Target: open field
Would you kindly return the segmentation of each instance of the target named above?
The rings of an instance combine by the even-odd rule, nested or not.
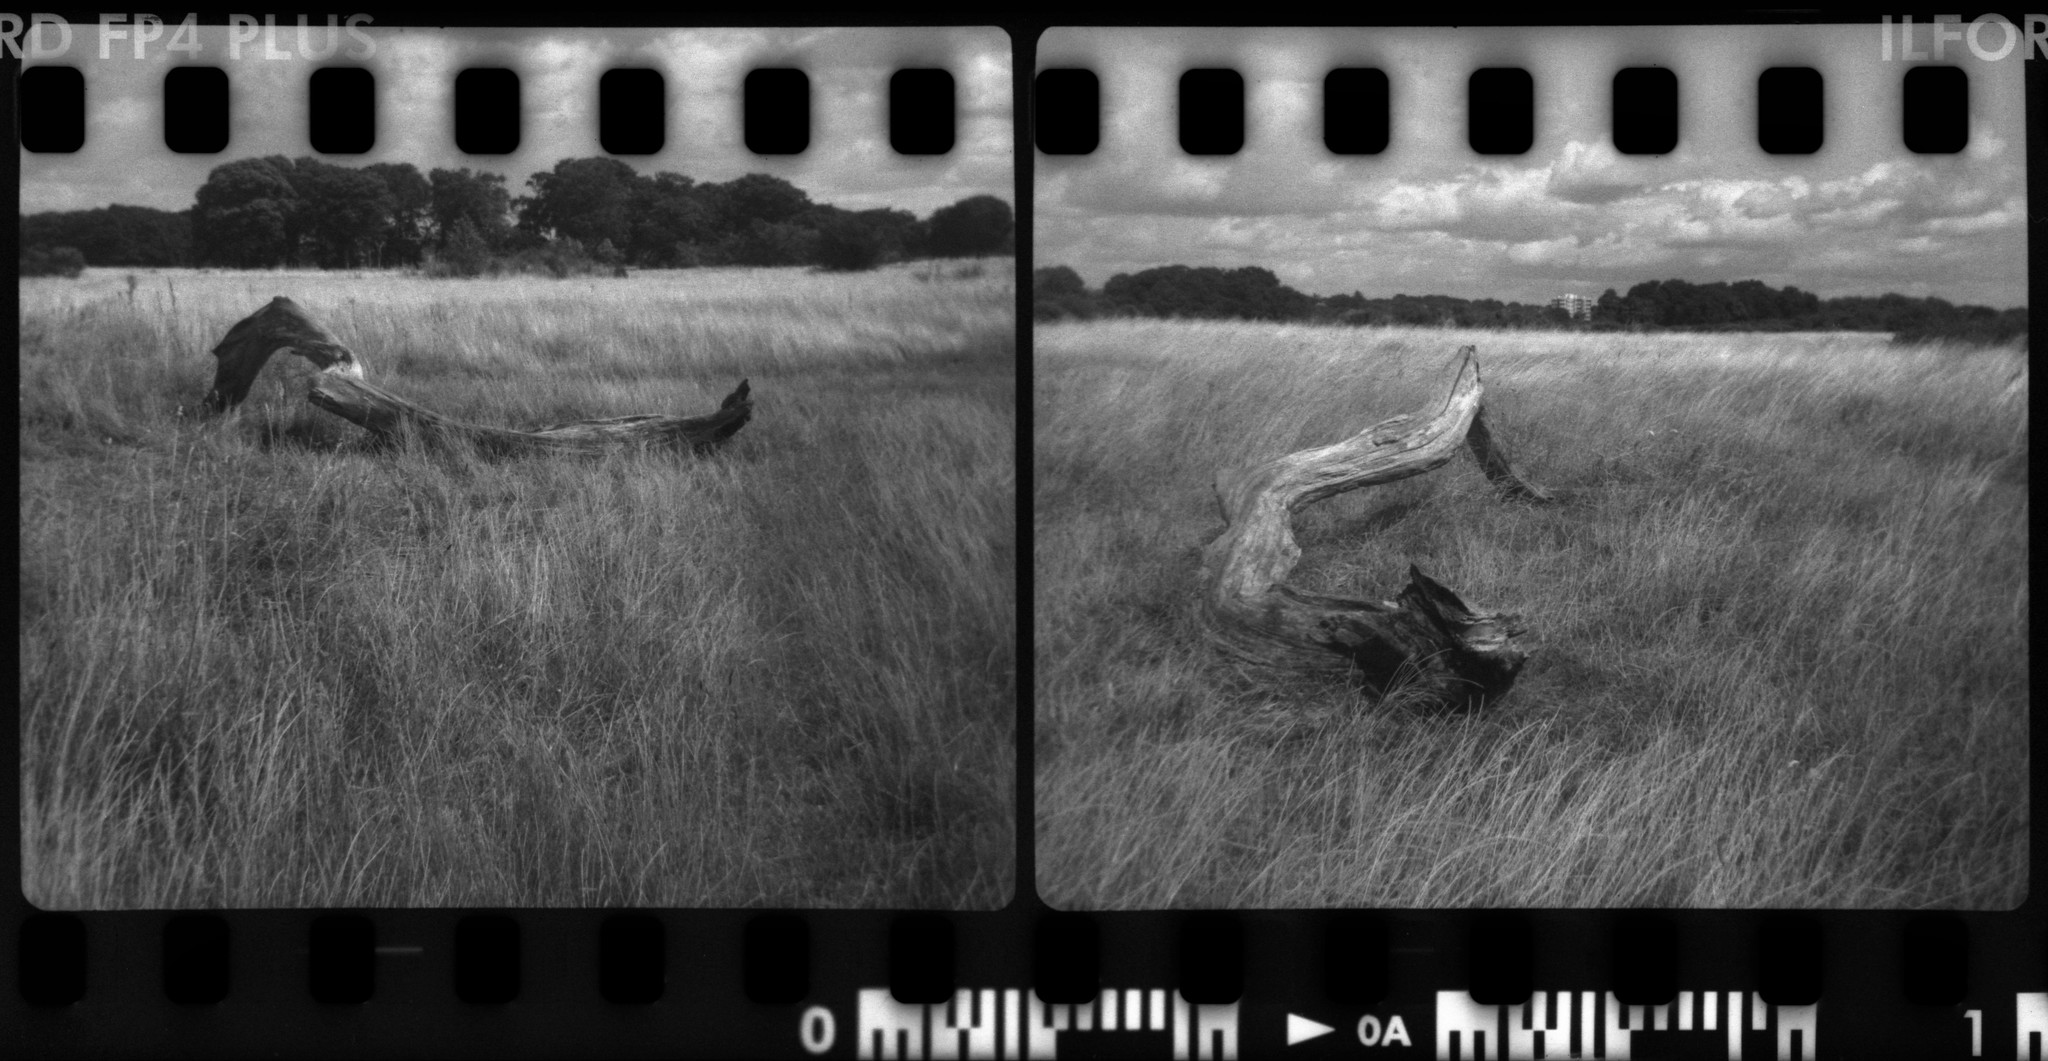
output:
[[[2027,401],[2007,384],[2024,355],[2011,350],[1891,349],[1876,335],[1605,335],[1315,328],[1235,323],[1116,321],[1038,327],[1034,355],[1038,890],[1052,905],[1083,908],[1360,906],[2013,907],[2026,896],[2028,820]],[[1541,508],[1498,501],[1466,453],[1434,473],[1312,505],[1294,519],[1304,556],[1291,581],[1313,591],[1379,600],[1403,584],[1411,561],[1477,606],[1524,614],[1535,654],[1510,696],[1476,715],[1368,703],[1344,686],[1250,674],[1205,650],[1192,620],[1200,549],[1223,528],[1210,483],[1216,470],[1339,439],[1381,419],[1443,401],[1456,349],[1478,345],[1494,431],[1531,480],[1573,494],[1570,503]]]
[[[105,270],[22,282],[20,604],[23,887],[48,907],[785,905],[995,907],[1013,892],[1015,599],[1013,267],[1006,260],[835,276],[794,270],[647,271],[626,279],[425,281],[410,275],[162,271]],[[718,455],[701,459],[641,453],[493,461],[458,452],[369,450],[357,428],[306,405],[298,358],[275,358],[241,410],[223,421],[191,415],[213,379],[210,350],[231,324],[281,293],[296,300],[362,357],[370,380],[444,414],[508,426],[648,412],[707,413],[745,375],[755,393],[755,419]]]

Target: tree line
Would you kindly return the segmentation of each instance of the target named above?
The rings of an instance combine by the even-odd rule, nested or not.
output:
[[[1996,344],[2026,338],[2028,310],[1954,304],[1936,297],[1914,298],[1893,293],[1825,299],[1791,286],[1776,290],[1757,280],[1699,284],[1675,279],[1638,283],[1624,295],[1610,288],[1593,303],[1590,319],[1572,317],[1563,307],[1442,295],[1367,297],[1360,292],[1318,297],[1283,285],[1272,271],[1256,267],[1229,269],[1172,265],[1112,276],[1099,291],[1089,289],[1075,270],[1061,265],[1034,270],[1034,318],[1043,321],[1127,316],[1266,320],[1363,326],[1390,325],[1608,330],[1836,330],[1893,332],[1895,341],[1950,339]]]
[[[1172,265],[1112,276],[1099,291],[1088,289],[1076,271],[1064,266],[1043,267],[1034,272],[1034,316],[1040,320],[1126,316],[1261,320],[1356,325],[1449,325],[1473,327],[1570,327],[1573,319],[1562,309],[1489,299],[1471,300],[1442,295],[1367,298],[1360,292],[1320,297],[1303,293],[1282,283],[1272,271],[1257,266],[1228,269]]]
[[[464,168],[421,171],[407,162],[346,167],[310,157],[271,156],[233,161],[212,169],[187,211],[121,206],[21,216],[22,275],[92,266],[174,266],[360,268],[421,268],[437,274],[475,275],[481,272],[542,267],[555,272],[725,265],[759,266],[804,265],[853,270],[905,259],[1006,254],[1014,245],[1012,208],[995,195],[970,196],[921,218],[908,211],[885,208],[855,211],[812,201],[808,193],[775,175],[749,174],[724,182],[700,182],[670,171],[645,176],[620,160],[604,157],[565,159],[527,179],[526,194],[514,197],[503,175]]]

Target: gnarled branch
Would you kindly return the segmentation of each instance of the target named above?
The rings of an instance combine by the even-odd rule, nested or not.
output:
[[[1456,703],[1494,701],[1507,692],[1527,657],[1513,639],[1524,630],[1517,615],[1478,611],[1411,564],[1408,584],[1392,602],[1359,601],[1309,593],[1284,584],[1301,554],[1289,528],[1293,512],[1337,494],[1423,474],[1451,461],[1462,442],[1472,449],[1486,477],[1507,496],[1545,502],[1551,495],[1521,477],[1500,451],[1483,423],[1483,389],[1475,347],[1463,347],[1452,391],[1438,411],[1397,416],[1332,445],[1305,450],[1219,474],[1216,487],[1228,528],[1204,550],[1204,624],[1214,644],[1236,656],[1263,664],[1316,672],[1352,672],[1376,694],[1403,680],[1428,699]]]
[[[219,363],[207,404],[219,412],[241,403],[264,364],[274,353],[287,352],[304,357],[321,370],[311,379],[308,401],[381,437],[394,437],[409,431],[421,437],[440,440],[463,439],[491,453],[548,452],[587,450],[624,445],[656,445],[702,452],[725,442],[749,421],[753,409],[748,381],[744,378],[713,413],[694,417],[642,415],[570,422],[523,430],[472,424],[442,415],[365,381],[362,361],[291,300],[281,296],[233,326],[213,352]]]

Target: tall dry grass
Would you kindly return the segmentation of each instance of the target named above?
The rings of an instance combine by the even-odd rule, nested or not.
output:
[[[1011,894],[1014,666],[1013,275],[1003,262],[978,279],[924,281],[902,269],[858,276],[746,270],[641,273],[630,279],[424,281],[395,275],[145,273],[132,299],[121,273],[22,283],[21,715],[24,888],[37,904],[59,907],[558,905],[1000,906]],[[362,356],[372,379],[431,408],[477,422],[515,424],[641,412],[707,412],[744,375],[756,394],[756,418],[721,454],[701,460],[647,452],[487,461],[462,452],[369,451],[354,428],[305,404],[296,358],[277,358],[241,412],[219,421],[190,415],[211,382],[210,348],[233,322],[278,294],[292,296]]]
[[[2026,896],[2028,816],[2027,432],[2025,395],[2005,388],[2024,355],[2009,350],[1893,349],[1865,335],[1641,336],[1344,329],[1150,321],[1041,326],[1034,347],[1038,889],[1058,907],[1490,906],[2011,907]],[[1210,484],[1218,469],[1325,442],[1444,398],[1456,349],[1477,343],[1496,432],[1532,479],[1576,494],[1571,504],[1540,508],[1499,503],[1471,462],[1308,508],[1294,522],[1305,555],[1294,580],[1310,589],[1378,599],[1403,583],[1411,560],[1477,604],[1525,614],[1537,653],[1508,699],[1474,716],[1364,701],[1347,687],[1244,673],[1204,649],[1190,615],[1201,547],[1223,527]]]

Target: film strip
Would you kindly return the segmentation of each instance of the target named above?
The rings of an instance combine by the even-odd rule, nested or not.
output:
[[[502,27],[372,11],[329,15],[0,14],[16,152],[19,539],[13,961],[0,964],[8,1056],[243,1054],[856,1057],[2039,1058],[2048,1054],[2048,928],[2029,894],[2032,820],[2026,512],[2029,244],[2048,17],[1884,13],[1829,23],[1180,29],[1005,13],[987,25]],[[1289,461],[1327,478],[1290,496]]]

